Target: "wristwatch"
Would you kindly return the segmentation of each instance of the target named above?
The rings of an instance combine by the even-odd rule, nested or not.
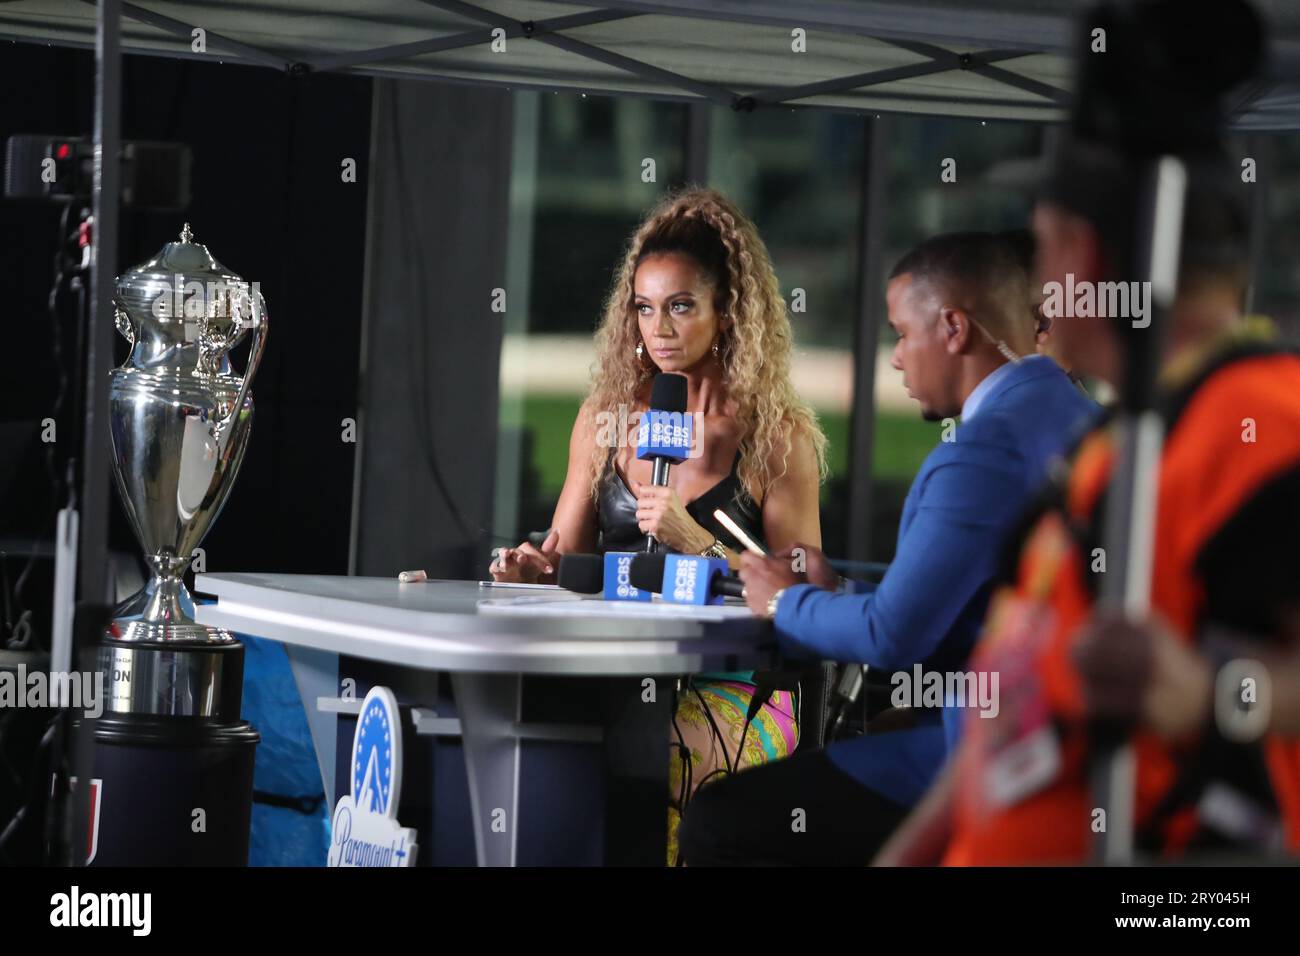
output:
[[[714,539],[711,544],[701,551],[700,555],[708,558],[727,559],[727,554],[726,549],[719,540]]]
[[[769,599],[766,610],[766,616],[770,619],[775,619],[777,613],[779,601],[787,589],[782,587],[776,591]]]

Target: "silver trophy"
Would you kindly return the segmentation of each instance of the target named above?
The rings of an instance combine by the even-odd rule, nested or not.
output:
[[[116,326],[132,345],[128,359],[111,373],[110,414],[112,469],[121,499],[153,574],[144,589],[119,606],[97,645],[86,649],[107,681],[103,713],[73,723],[92,734],[85,777],[98,783],[93,865],[243,865],[247,863],[257,732],[241,715],[244,646],[226,629],[199,625],[182,574],[227,498],[249,441],[253,409],[250,383],[266,347],[267,320],[260,290],[217,262],[185,225],[178,241],[166,244],[154,258],[118,277],[114,299]],[[232,369],[228,353],[252,331],[247,367],[242,377]],[[201,805],[222,836],[192,832],[191,812]]]
[[[84,857],[91,866],[242,866],[247,863],[257,731],[242,717],[244,648],[230,631],[194,622],[194,601],[180,578],[227,497],[247,445],[252,421],[252,396],[248,389],[266,346],[266,310],[260,291],[213,259],[185,225],[179,242],[169,242],[156,256],[117,278],[114,319],[132,352],[113,373],[108,406],[113,479],[153,574],[144,588],[115,609],[107,628],[85,652],[105,679],[104,713],[73,719],[74,732],[91,735],[88,745],[77,744],[81,777],[95,784],[95,838]],[[253,332],[243,377],[230,368],[230,350]],[[194,806],[201,806],[218,835],[191,830]]]
[[[144,588],[117,608],[106,638],[115,643],[224,644],[235,641],[229,630],[197,624],[194,618],[194,604],[181,576],[229,494],[249,439],[254,408],[250,385],[266,345],[267,316],[260,290],[218,263],[203,244],[195,242],[187,222],[178,241],[166,244],[155,257],[118,277],[114,305],[117,330],[131,342],[131,353],[122,366],[112,371],[110,411],[112,470],[126,512],[153,574]],[[251,330],[253,339],[243,376],[232,369],[228,354]]]

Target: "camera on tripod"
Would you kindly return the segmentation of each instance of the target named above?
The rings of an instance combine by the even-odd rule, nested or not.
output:
[[[67,204],[91,204],[94,168],[94,144],[89,138],[35,134],[15,134],[8,139],[5,157],[4,194],[6,198],[27,199]],[[192,153],[186,144],[151,141],[124,141],[121,154],[121,203],[125,207],[163,211],[182,211],[190,205]]]

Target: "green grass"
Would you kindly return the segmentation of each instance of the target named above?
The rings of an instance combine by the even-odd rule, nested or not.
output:
[[[523,425],[534,433],[534,466],[538,469],[543,493],[557,496],[566,474],[568,444],[573,422],[581,402],[581,395],[569,397],[527,396],[523,404]],[[904,414],[889,412],[877,414],[873,459],[874,477],[911,479],[939,438],[939,424],[923,422],[917,413]],[[841,413],[819,412],[822,426],[828,438],[828,458],[832,475],[843,475],[848,467],[849,417]]]

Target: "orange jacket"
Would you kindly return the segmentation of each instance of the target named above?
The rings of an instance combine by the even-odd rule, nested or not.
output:
[[[967,718],[956,760],[954,834],[944,862],[951,865],[1082,862],[1088,858],[1097,815],[1091,804],[1087,778],[1088,741],[1083,724],[1082,692],[1068,653],[1094,602],[1088,578],[1098,571],[1096,510],[1107,488],[1113,463],[1112,436],[1104,429],[1093,433],[1079,448],[1061,503],[1034,522],[1019,554],[1014,581],[996,594],[971,666],[1001,673],[1001,709],[995,720]],[[1204,546],[1267,482],[1300,468],[1300,356],[1272,351],[1241,356],[1214,367],[1187,395],[1167,435],[1160,466],[1151,602],[1189,642],[1196,638],[1205,610],[1205,583],[1195,566]],[[1193,741],[1179,747],[1140,731],[1133,740],[1137,764],[1136,824],[1140,832],[1151,825],[1154,810],[1178,777],[1178,757]],[[1300,852],[1300,741],[1269,738],[1263,743],[1270,779],[1291,852]],[[1197,824],[1189,809],[1161,821],[1156,841],[1166,855],[1175,854],[1193,835]]]

